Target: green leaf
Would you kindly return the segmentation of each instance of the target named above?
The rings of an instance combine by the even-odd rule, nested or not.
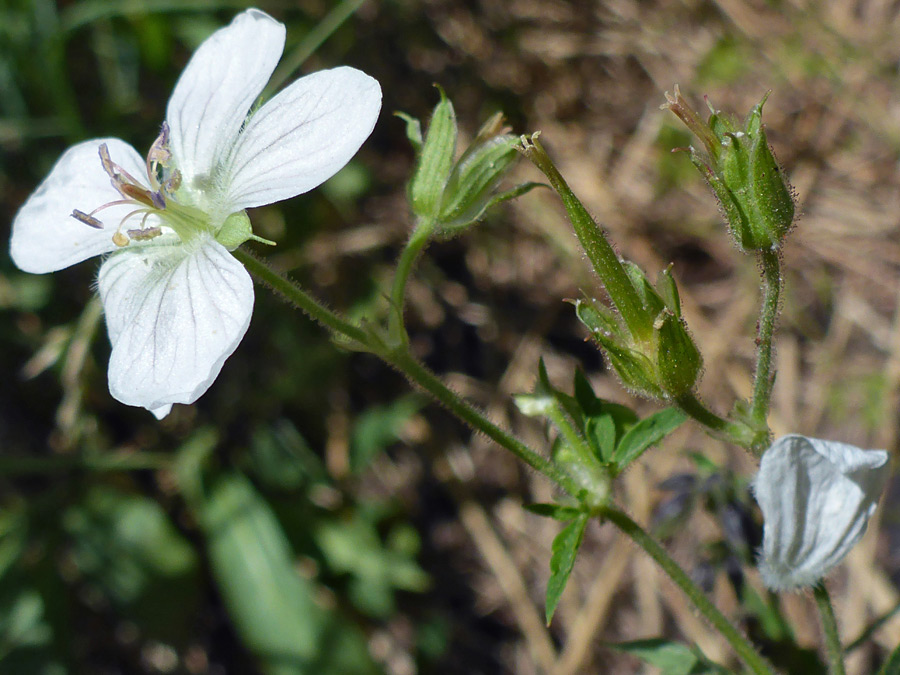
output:
[[[316,588],[313,582],[297,574],[294,557],[285,534],[269,505],[246,478],[235,472],[214,479],[198,515],[205,534],[208,559],[219,592],[237,633],[246,647],[257,658],[265,675],[336,675],[349,672],[365,674],[378,672],[368,653],[364,637],[355,625],[316,601]]]
[[[626,467],[635,460],[645,451],[671,433],[687,419],[687,415],[677,408],[667,408],[651,415],[641,420],[630,429],[624,436],[616,449],[612,459],[620,471]]]
[[[97,485],[88,490],[81,503],[63,513],[63,526],[72,539],[72,559],[80,574],[125,617],[139,626],[144,633],[157,639],[174,640],[185,638],[189,631],[189,619],[198,601],[198,559],[193,547],[170,521],[168,515],[157,502],[141,495],[127,493],[111,487]]]
[[[607,642],[606,647],[630,654],[653,666],[658,667],[663,675],[729,675],[730,671],[717,664],[711,662],[700,653],[683,644],[660,638],[655,638],[615,644]]]
[[[617,438],[615,421],[611,415],[606,414],[603,414],[585,419],[585,434],[593,450],[600,460],[604,462],[609,462],[613,457],[616,447],[616,442]]]
[[[539,516],[547,517],[562,521],[570,521],[577,518],[584,512],[576,507],[552,503],[533,503],[533,504],[523,504],[524,509]]]
[[[410,198],[412,209],[417,216],[434,220],[438,217],[445,187],[455,158],[457,136],[458,132],[454,109],[442,88],[438,87],[441,98],[433,113],[422,148],[417,169],[410,184]]]
[[[546,598],[546,621],[549,625],[573,568],[577,552],[583,540],[584,533],[590,517],[588,514],[581,514],[578,518],[564,528],[555,538],[552,545],[552,552],[550,564],[551,575],[547,585]]]
[[[387,405],[370,407],[357,418],[351,434],[349,454],[350,468],[353,473],[358,474],[368,467],[372,460],[390,445],[398,441],[405,425],[424,405],[424,401],[419,395],[405,395]]]

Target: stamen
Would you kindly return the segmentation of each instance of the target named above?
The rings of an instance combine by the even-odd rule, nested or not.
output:
[[[113,234],[112,240],[115,245],[121,248],[126,246],[129,244],[129,240],[127,236],[120,231],[118,231]]]
[[[152,193],[146,189],[138,185],[133,185],[129,183],[124,183],[120,186],[119,190],[126,198],[130,198],[147,206],[154,206],[154,202],[152,197]]]
[[[125,230],[130,238],[136,241],[144,241],[149,240],[161,235],[162,231],[160,227],[157,226],[144,229],[131,229]]]
[[[162,188],[169,195],[173,194],[180,188],[182,181],[182,174],[176,169],[168,179],[163,183]]]
[[[103,223],[89,214],[88,214],[76,209],[72,211],[71,217],[95,229],[103,229]]]

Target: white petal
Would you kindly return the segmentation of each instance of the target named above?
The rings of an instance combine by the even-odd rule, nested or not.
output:
[[[791,435],[779,439],[764,453],[753,489],[764,515],[764,536],[760,573],[767,586],[775,590],[813,585],[842,560],[863,535],[888,475],[888,454],[880,450],[864,450],[842,443]]]
[[[155,416],[157,420],[161,420],[167,416],[172,410],[173,404],[167,404],[167,405],[156,408],[149,411]]]
[[[117,206],[102,210],[94,216],[103,223],[104,229],[96,229],[75,219],[71,215],[74,209],[89,213],[101,205],[121,199],[119,193],[112,187],[109,176],[104,172],[99,155],[99,145],[106,143],[111,159],[137,179],[144,177],[146,171],[144,162],[134,148],[119,139],[109,138],[85,141],[70,148],[62,155],[50,173],[20,209],[13,221],[10,251],[13,260],[20,269],[33,273],[45,273],[59,270],[96,255],[115,250],[111,237],[123,219],[135,206]]]
[[[192,403],[207,390],[247,330],[253,306],[253,288],[249,273],[223,247],[210,238],[192,246],[155,244],[130,247],[108,258],[99,271],[99,290],[104,306],[112,350],[108,373],[110,393],[123,403],[147,408],[159,416],[169,410],[159,410],[173,403]]]
[[[170,148],[187,187],[195,180],[216,179],[218,165],[222,157],[232,146],[251,106],[269,79],[283,51],[285,36],[285,27],[260,10],[250,9],[240,14],[227,26],[215,32],[195,52],[178,81],[168,104],[166,118],[170,128]]]
[[[236,147],[227,162],[227,169],[222,182],[226,191],[225,199],[233,211],[275,202],[301,194],[319,185],[333,175],[350,160],[374,128],[381,107],[381,90],[378,81],[357,70],[347,66],[311,74],[299,79],[269,101],[252,116],[238,139]]]

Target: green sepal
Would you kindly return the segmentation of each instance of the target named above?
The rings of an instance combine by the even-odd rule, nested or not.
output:
[[[760,220],[765,226],[765,233],[774,245],[780,242],[790,230],[794,222],[795,210],[794,201],[786,180],[768,144],[764,128],[760,128],[750,156],[751,183]]]
[[[619,321],[619,317],[612,311],[593,299],[579,299],[574,301],[576,316],[587,329],[593,334],[599,333],[608,336],[618,336],[624,331]]]
[[[656,290],[647,279],[645,274],[639,266],[632,262],[624,259],[622,263],[628,275],[644,306],[652,316],[656,316],[665,306],[665,304],[658,294]]]
[[[626,387],[636,393],[654,398],[666,398],[665,393],[658,384],[654,366],[648,358],[639,352],[619,344],[616,340],[599,332],[594,332],[593,336],[600,344],[606,352],[610,363]]]
[[[232,251],[242,244],[249,240],[253,240],[265,244],[274,246],[276,243],[253,234],[250,220],[245,210],[230,214],[215,235],[216,241],[228,250]]]
[[[680,296],[673,276],[671,272],[674,263],[670,263],[668,266],[660,271],[657,277],[656,290],[668,309],[678,318],[682,317]]]
[[[462,227],[478,219],[485,211],[493,190],[504,176],[517,158],[516,137],[509,135],[501,135],[488,140],[477,146],[472,146],[466,154],[452,169],[443,194],[439,217],[442,228],[446,230]]]
[[[437,86],[441,99],[434,109],[421,150],[418,166],[409,187],[409,196],[413,212],[420,217],[436,219],[439,214],[445,188],[454,162],[458,132],[455,114],[452,104],[441,87]]]
[[[403,120],[406,124],[406,132],[407,138],[418,154],[422,151],[423,139],[421,124],[419,120],[403,112],[398,111],[393,114]]]
[[[657,361],[661,386],[670,396],[675,397],[690,391],[695,387],[702,368],[702,358],[699,351],[688,332],[684,322],[669,310],[664,310],[658,317],[654,325],[657,336]]]

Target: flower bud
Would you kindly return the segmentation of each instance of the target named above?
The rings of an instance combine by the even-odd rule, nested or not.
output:
[[[791,190],[768,144],[761,118],[765,98],[753,108],[743,127],[734,120],[711,108],[711,115],[705,124],[696,112],[691,109],[676,86],[674,95],[666,94],[668,103],[663,106],[676,114],[703,143],[707,151],[705,156],[690,147],[690,160],[704,175],[716,195],[728,222],[732,235],[744,251],[766,250],[778,247],[794,222],[795,207]]]
[[[863,450],[847,444],[795,435],[779,438],[764,454],[753,488],[764,517],[763,546],[759,565],[762,578],[767,587],[775,591],[814,585],[842,560],[863,535],[889,474],[888,453],[882,450]]]

